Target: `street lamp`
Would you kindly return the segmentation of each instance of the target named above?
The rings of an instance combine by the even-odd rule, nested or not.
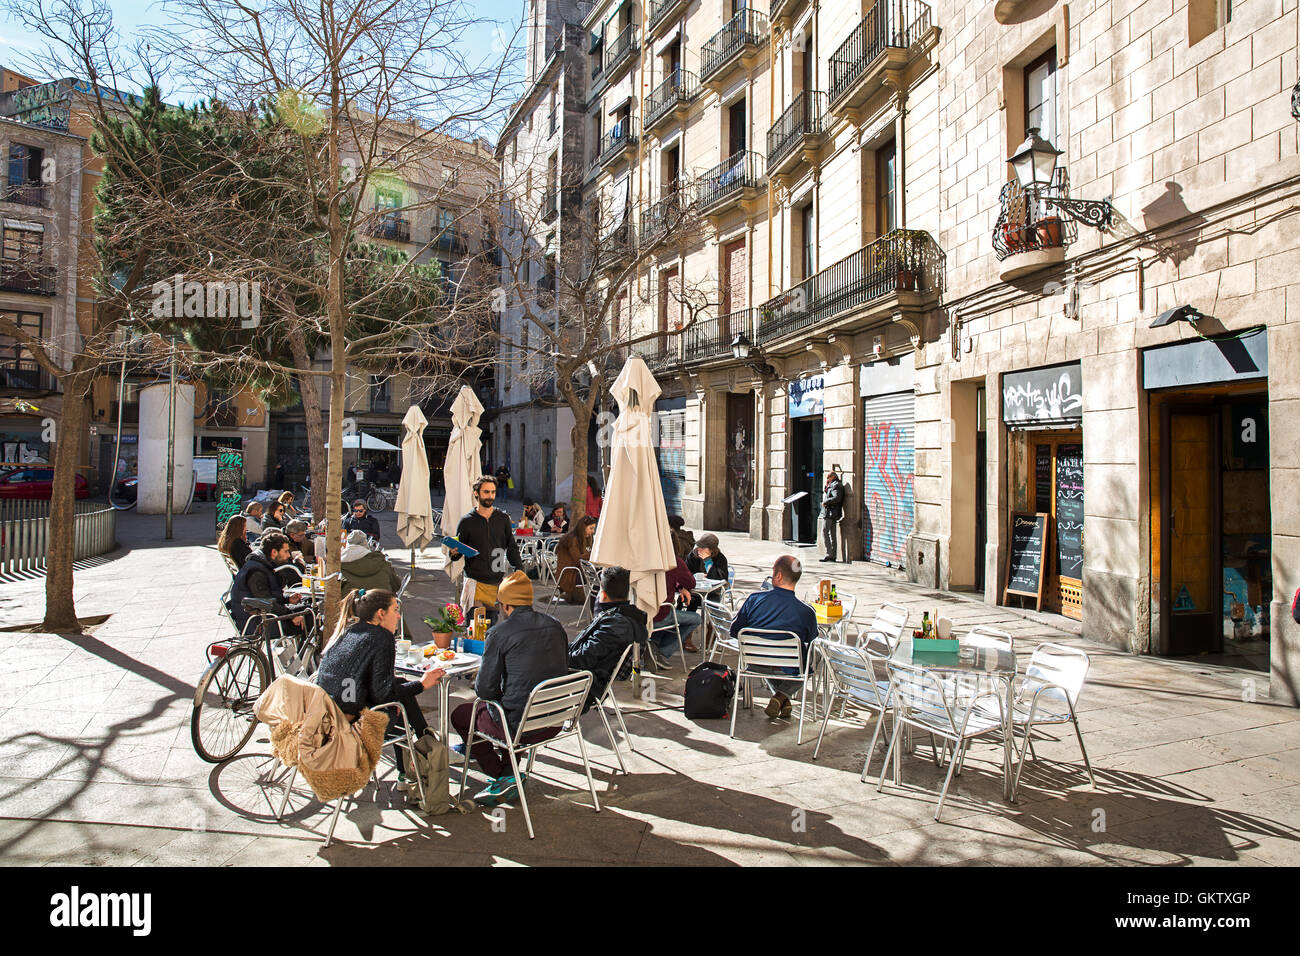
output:
[[[777,374],[775,368],[762,360],[763,354],[761,350],[751,344],[743,331],[735,336],[731,344],[731,350],[734,358],[748,367],[764,378],[774,378]],[[751,358],[751,353],[756,352],[758,353]]]
[[[1113,208],[1109,198],[1099,201],[1073,199],[1055,196],[1045,193],[1053,183],[1058,159],[1062,152],[1041,136],[1039,128],[1029,128],[1027,138],[1007,160],[1015,172],[1020,186],[1038,200],[1056,207],[1077,221],[1100,229],[1108,227],[1112,222]]]

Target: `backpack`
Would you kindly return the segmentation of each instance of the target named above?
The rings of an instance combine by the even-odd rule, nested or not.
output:
[[[711,662],[703,662],[694,668],[687,677],[684,695],[684,715],[691,719],[717,719],[729,716],[731,702],[736,690],[736,675],[730,668],[722,664]]]

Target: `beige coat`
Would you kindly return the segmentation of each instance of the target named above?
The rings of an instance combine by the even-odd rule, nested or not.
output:
[[[379,759],[388,719],[388,714],[363,710],[357,722],[352,724],[333,699],[317,684],[289,675],[277,678],[257,701],[256,717],[270,727],[272,747],[277,758],[287,767],[297,766],[319,800],[325,802],[362,790]]]

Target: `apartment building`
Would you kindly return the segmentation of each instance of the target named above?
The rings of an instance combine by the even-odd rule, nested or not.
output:
[[[494,154],[500,171],[502,204],[499,224],[501,301],[497,318],[500,337],[494,399],[483,418],[485,463],[491,471],[503,464],[510,470],[515,488],[510,497],[529,496],[545,502],[569,499],[573,489],[572,456],[575,437],[573,413],[557,393],[552,367],[539,352],[548,329],[556,331],[572,287],[559,279],[561,264],[577,269],[583,255],[582,183],[586,173],[586,117],[589,35],[580,25],[591,4],[569,0],[531,0],[525,26],[525,91],[508,116]],[[595,425],[586,439],[593,453]],[[592,469],[599,459],[591,452]]]
[[[84,139],[57,128],[0,118],[0,156],[7,158],[6,176],[0,186],[0,312],[16,326],[51,349],[53,358],[66,368],[80,340],[76,320],[76,284],[81,202],[80,162]],[[63,397],[59,379],[40,367],[28,349],[0,330],[0,463],[53,462],[53,437],[44,420],[61,415]]]

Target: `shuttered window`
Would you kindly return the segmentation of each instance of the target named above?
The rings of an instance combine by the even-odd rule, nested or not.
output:
[[[864,558],[894,567],[903,567],[906,556],[906,541],[914,526],[915,425],[913,392],[899,392],[864,398],[864,505],[863,510]]]

